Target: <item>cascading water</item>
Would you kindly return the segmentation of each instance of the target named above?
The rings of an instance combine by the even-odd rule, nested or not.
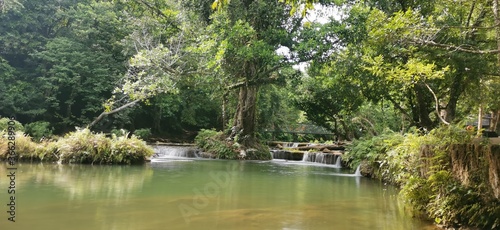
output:
[[[319,152],[305,152],[303,156],[302,162],[309,162],[322,164],[326,164],[333,165],[339,168],[341,168],[341,156],[336,154]]]
[[[358,167],[357,167],[355,172],[354,175],[354,176],[358,176],[361,177],[362,175],[360,172],[360,166],[362,165],[358,165]]]
[[[198,152],[195,148],[187,146],[174,146],[158,145],[154,145],[153,148],[155,152],[155,156],[150,160],[153,162],[160,162],[172,160],[181,160],[189,158],[196,158],[200,157]]]
[[[337,156],[337,159],[335,165],[336,167],[341,168],[342,167],[341,162],[341,156]]]
[[[305,162],[310,161],[310,160],[309,157],[310,159],[309,153],[310,152],[304,152],[302,161]]]

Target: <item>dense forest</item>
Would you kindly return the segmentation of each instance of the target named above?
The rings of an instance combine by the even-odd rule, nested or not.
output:
[[[386,129],[403,132],[413,127],[428,131],[442,124],[477,121],[479,116],[489,116],[490,129],[497,129],[500,100],[499,86],[500,36],[498,0],[452,1],[395,1],[387,0],[353,1],[235,1],[189,0],[182,1],[136,0],[99,1],[95,0],[32,1],[2,0],[0,19],[0,114],[7,116],[13,115],[30,130],[44,130],[48,133],[62,134],[80,127],[90,126],[95,131],[150,129],[154,135],[192,137],[201,129],[227,130],[229,138],[243,137],[251,146],[257,136],[266,138],[265,130],[280,130],[288,124],[313,123],[331,130],[337,139],[348,140],[366,135],[378,135]]]
[[[100,164],[121,164],[144,163],[154,152],[143,140],[166,140],[193,141],[213,158],[264,160],[272,158],[264,140],[297,141],[351,141],[342,155],[343,165],[359,168],[366,175],[399,186],[404,201],[418,214],[433,219],[435,223],[456,229],[466,225],[482,229],[497,229],[500,224],[500,154],[500,145],[480,136],[495,136],[499,129],[500,103],[500,0],[272,0],[0,0],[0,134],[0,157],[14,160]],[[325,138],[299,132],[312,123],[315,130],[326,129],[331,135]],[[292,129],[300,134],[286,133]],[[124,135],[129,131],[136,135]]]

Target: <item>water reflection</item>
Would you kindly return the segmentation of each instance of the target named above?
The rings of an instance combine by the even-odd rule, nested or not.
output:
[[[31,187],[35,189],[43,189],[48,186],[54,186],[64,191],[63,194],[69,200],[81,200],[95,197],[112,199],[117,202],[127,199],[135,192],[141,190],[144,184],[151,179],[154,171],[149,168],[138,168],[135,166],[101,166],[79,165],[41,164],[21,164],[17,166],[17,172],[16,183],[20,189]],[[3,176],[8,172],[4,164],[4,167],[0,167],[0,172]],[[0,187],[6,187],[6,181],[1,180]]]
[[[142,166],[98,166],[76,165],[30,164],[20,165],[17,181],[19,185],[19,220],[12,229],[70,229],[75,230],[82,229],[134,229],[257,229],[383,229],[388,230],[411,229],[420,230],[432,225],[407,216],[396,199],[397,190],[365,178],[335,176],[330,174],[343,172],[339,169],[301,165],[277,164],[270,162],[218,161],[173,161],[149,164]],[[5,192],[0,192],[0,203],[7,199]],[[6,168],[0,165],[0,173],[6,175]],[[5,188],[7,184],[6,180],[0,180],[0,186]],[[3,228],[5,218],[0,215],[0,223]]]

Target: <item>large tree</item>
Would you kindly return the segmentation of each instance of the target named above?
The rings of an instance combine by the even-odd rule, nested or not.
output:
[[[280,55],[276,52],[281,46],[294,50],[294,34],[300,26],[300,17],[290,15],[291,7],[278,1],[265,1],[261,0],[249,1],[234,0],[225,2],[221,1],[214,2],[213,7],[217,10],[212,13],[209,29],[213,37],[207,42],[214,42],[214,51],[215,56],[213,66],[224,78],[223,82],[227,94],[232,94],[231,90],[237,90],[237,103],[232,122],[229,138],[239,144],[243,149],[252,148],[260,149],[256,136],[257,102],[258,93],[262,86],[280,81],[287,75],[285,69],[290,67],[292,63],[284,55]]]
[[[455,122],[471,112],[471,108],[477,108],[477,104],[488,103],[482,102],[486,97],[477,94],[487,92],[491,96],[499,94],[494,91],[486,91],[487,86],[497,81],[498,69],[495,53],[498,53],[496,31],[494,2],[485,0],[469,1],[442,1],[438,4],[424,1],[385,1],[378,0],[346,5],[342,20],[333,20],[322,27],[332,27],[332,36],[340,41],[331,45],[333,51],[328,61],[322,60],[313,62],[322,74],[311,73],[313,79],[324,83],[325,75],[336,76],[342,75],[349,81],[339,81],[329,88],[334,90],[354,84],[360,89],[360,94],[368,101],[375,102],[388,101],[415,126],[430,129],[441,123]],[[478,98],[471,104],[471,98]]]

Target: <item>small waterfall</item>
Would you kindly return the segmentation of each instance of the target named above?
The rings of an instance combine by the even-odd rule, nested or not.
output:
[[[302,161],[305,162],[310,161],[309,152],[305,151],[307,152],[304,152]]]
[[[337,156],[337,157],[336,161],[335,166],[339,168],[342,168],[341,161],[341,156]]]
[[[285,151],[281,150],[271,150],[272,159],[281,159],[288,160],[290,157],[290,152]]]
[[[316,153],[316,155],[315,153],[316,157],[314,161],[316,163],[328,164],[326,157],[327,156],[323,153]]]
[[[355,176],[361,177],[362,175],[360,172],[360,166],[362,165],[358,165],[358,167],[357,167],[355,172],[354,175]]]
[[[277,160],[294,161],[303,161],[303,153],[295,153],[290,151],[284,150],[271,150],[271,155],[273,160]]]
[[[172,146],[158,145],[154,145],[153,148],[155,152],[156,157],[153,157],[157,159],[174,158],[195,158],[200,157],[198,151],[192,147],[186,146]]]
[[[333,165],[336,167],[341,168],[341,157],[338,155],[330,153],[318,152],[304,152],[303,159],[302,157],[302,162],[310,162],[314,163],[323,164]]]

